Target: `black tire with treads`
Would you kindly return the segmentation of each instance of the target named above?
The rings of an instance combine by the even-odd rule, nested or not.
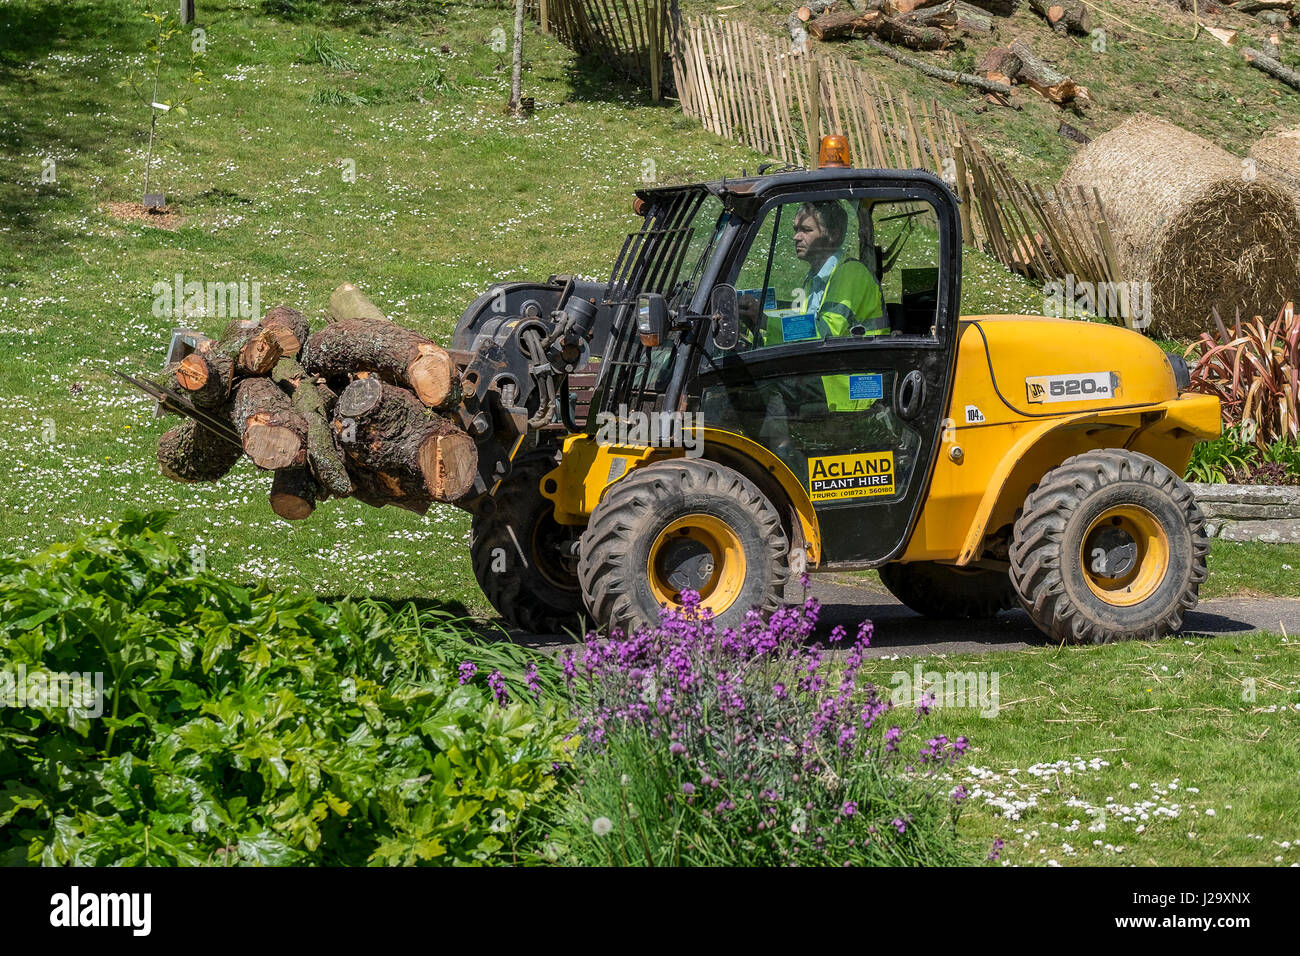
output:
[[[934,562],[913,562],[909,563],[890,563],[879,568],[880,578],[888,590],[907,607],[927,617],[938,619],[978,619],[989,618],[1016,605],[1017,597],[1007,572],[981,568],[968,569]]]
[[[712,462],[692,459],[677,459],[642,467],[613,485],[595,510],[581,540],[579,576],[591,616],[598,626],[619,627],[626,631],[658,621],[659,605],[650,586],[647,571],[651,548],[659,534],[677,519],[701,513],[722,520],[734,532],[745,555],[746,574],[739,594],[729,607],[715,615],[718,628],[738,626],[751,606],[767,614],[779,607],[788,573],[788,542],[776,509],[754,484],[734,470]]]
[[[564,529],[554,521],[553,503],[540,493],[541,478],[556,466],[553,457],[546,453],[519,460],[494,496],[495,510],[475,515],[471,528],[470,544],[473,572],[486,598],[510,625],[534,633],[558,634],[568,630],[580,630],[585,607],[575,568],[566,567],[544,546],[538,556],[536,543],[563,539]]]
[[[1209,545],[1204,518],[1188,486],[1168,468],[1144,454],[1118,449],[1103,449],[1075,456],[1048,472],[1030,494],[1016,523],[1010,552],[1011,579],[1023,607],[1041,630],[1060,641],[1100,644],[1118,640],[1157,638],[1180,629],[1184,614],[1196,606],[1200,584],[1206,579]],[[1095,520],[1113,507],[1136,505],[1155,518],[1168,541],[1168,564],[1149,597],[1127,607],[1104,601],[1088,587],[1082,562],[1083,536]]]

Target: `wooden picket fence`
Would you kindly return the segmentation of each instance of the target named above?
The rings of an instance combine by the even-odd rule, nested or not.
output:
[[[815,166],[821,137],[832,132],[846,135],[857,167],[930,170],[948,182],[959,197],[963,240],[1022,275],[1047,282],[1073,274],[1077,282],[1124,282],[1100,197],[1040,187],[1013,177],[1003,163],[988,155],[957,116],[936,101],[894,90],[852,61],[817,51],[794,54],[787,39],[759,35],[738,22],[706,16],[692,18],[674,30],[669,0],[535,0],[548,3],[550,22],[561,40],[578,51],[598,54],[659,93],[665,50],[670,52],[673,83],[683,111],[719,136],[735,140],[790,166]]]
[[[563,43],[578,52],[594,56],[610,64],[625,77],[647,86],[656,102],[662,96],[665,74],[664,69],[670,33],[669,0],[536,0],[535,16],[544,30],[552,30]]]

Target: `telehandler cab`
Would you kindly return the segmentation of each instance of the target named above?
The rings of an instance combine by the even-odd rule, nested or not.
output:
[[[1188,366],[1135,331],[1100,323],[1014,315],[960,316],[961,245],[957,198],[942,180],[926,172],[850,169],[842,137],[826,138],[823,168],[637,191],[635,205],[645,224],[625,241],[608,283],[565,277],[495,285],[464,312],[453,345],[467,396],[460,413],[480,449],[477,494],[471,498],[473,567],[485,595],[510,624],[553,633],[586,620],[627,629],[649,622],[691,588],[723,627],[740,624],[749,608],[772,611],[792,573],[875,568],[896,598],[922,614],[943,618],[989,617],[1020,602],[1038,627],[1058,640],[1093,642],[1156,637],[1178,630],[1206,575],[1205,521],[1182,479],[1194,443],[1220,435],[1218,399],[1188,392]]]

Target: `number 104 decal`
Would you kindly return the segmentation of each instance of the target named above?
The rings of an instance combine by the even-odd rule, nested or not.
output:
[[[1025,379],[1028,401],[1034,403],[1099,400],[1112,398],[1118,390],[1118,375],[1113,372],[1095,372],[1042,376],[1030,376]]]

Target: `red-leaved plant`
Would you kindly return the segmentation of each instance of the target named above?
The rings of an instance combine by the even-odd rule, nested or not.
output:
[[[1292,303],[1288,302],[1273,321],[1266,324],[1260,315],[1243,324],[1239,313],[1233,327],[1228,329],[1215,309],[1213,315],[1216,326],[1215,334],[1203,333],[1186,351],[1192,371],[1190,390],[1217,396],[1220,400],[1225,425],[1246,425],[1245,431],[1257,446],[1263,449],[1278,441],[1296,442],[1300,428],[1300,323]]]

